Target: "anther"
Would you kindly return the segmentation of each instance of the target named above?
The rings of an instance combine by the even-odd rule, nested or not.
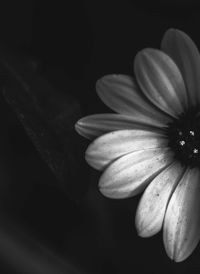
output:
[[[198,149],[194,148],[193,151],[194,154],[197,154],[198,153]]]
[[[200,105],[197,110],[196,108],[191,108],[168,124],[168,127],[166,132],[168,140],[168,145],[174,153],[174,158],[178,160],[182,165],[190,167],[198,167],[200,171]]]
[[[179,143],[182,147],[183,146],[185,145],[185,142],[186,141],[183,140],[179,141]]]
[[[191,136],[194,136],[195,135],[194,131],[190,130],[189,132]]]

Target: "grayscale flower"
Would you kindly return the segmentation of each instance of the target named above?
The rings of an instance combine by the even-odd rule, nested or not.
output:
[[[197,245],[200,238],[200,111],[200,55],[197,48],[191,39],[182,31],[171,29],[165,33],[161,45],[161,50],[147,48],[141,51],[135,56],[134,67],[135,78],[123,75],[107,75],[97,81],[96,89],[101,100],[116,113],[90,115],[79,120],[75,126],[78,133],[87,138],[94,139],[86,151],[86,160],[93,168],[104,171],[98,184],[102,194],[111,198],[124,198],[131,197],[145,190],[140,200],[136,214],[135,223],[139,235],[143,237],[149,237],[163,229],[164,246],[169,257],[177,262],[182,261],[190,255]]]

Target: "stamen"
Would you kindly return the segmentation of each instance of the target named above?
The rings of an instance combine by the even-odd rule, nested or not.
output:
[[[194,148],[193,151],[194,154],[197,154],[198,153],[198,149],[196,148]]]
[[[194,131],[190,130],[189,132],[191,136],[194,136]]]
[[[185,142],[186,141],[183,140],[179,141],[179,143],[182,147],[183,146],[185,145]]]
[[[185,166],[192,167],[198,167],[200,170],[200,109],[191,108],[184,113],[180,115],[178,119],[174,119],[168,126],[166,133],[168,138],[168,144],[171,149],[174,153],[175,159]]]

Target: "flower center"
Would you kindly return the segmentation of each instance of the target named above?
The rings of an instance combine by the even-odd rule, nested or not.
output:
[[[169,122],[166,132],[168,139],[168,144],[174,153],[174,157],[181,162],[184,166],[196,167],[200,167],[200,110],[195,109],[191,109],[181,115],[178,119],[174,119],[170,124]]]

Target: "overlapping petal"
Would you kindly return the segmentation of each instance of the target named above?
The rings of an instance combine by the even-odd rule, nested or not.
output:
[[[200,236],[200,198],[200,173],[198,169],[188,169],[185,173],[173,194],[168,205],[164,221],[164,228],[163,235],[165,248],[167,253],[170,258],[178,262],[182,261],[188,257],[192,252],[198,243]]]
[[[93,139],[111,131],[127,129],[142,129],[158,131],[165,125],[164,122],[166,120],[159,121],[154,119],[151,115],[147,116],[141,113],[137,113],[136,112],[134,116],[131,116],[119,114],[107,113],[109,114],[96,114],[87,116],[82,118],[76,123],[75,128],[78,133],[86,138],[91,139]]]
[[[104,169],[104,168],[114,160],[128,153],[140,150],[146,150],[152,148],[156,148],[167,147],[167,139],[163,134],[145,130],[117,130],[119,131],[114,131],[104,135],[98,138],[91,143],[86,151],[86,161],[93,167],[100,170]]]
[[[154,120],[162,122],[169,119],[164,112],[157,110],[154,105],[143,95],[141,91],[133,77],[125,75],[107,75],[98,80],[96,85],[96,89],[99,96],[104,103],[110,108],[118,113],[128,115],[134,116],[140,113],[146,116],[146,117],[150,115]]]
[[[134,196],[145,188],[153,178],[167,166],[169,165],[172,160],[170,151],[165,148],[159,148],[155,149],[142,150],[130,153],[122,157],[110,164],[104,172],[100,179],[99,184],[100,191],[106,196],[112,198],[124,198]]]
[[[200,102],[200,55],[198,50],[196,46],[189,36],[183,32],[175,29],[169,29],[165,34],[162,41],[161,45],[161,49],[169,55],[175,62],[179,68],[183,76],[187,88],[187,92],[190,104],[195,105]]]
[[[183,174],[184,169],[178,162],[174,162],[166,168],[152,181],[146,189],[140,200],[137,210],[136,215],[135,222],[138,233],[141,237],[149,237],[155,234],[161,230],[162,226],[167,205],[172,194],[180,179]]]
[[[153,103],[159,108],[170,115],[176,117],[186,109],[187,105],[187,96],[185,87],[183,79],[181,74],[178,68],[172,59],[166,54],[161,51],[153,49],[145,49],[138,53],[136,56],[134,64],[134,69],[137,80],[141,88],[144,93],[149,99]]]

